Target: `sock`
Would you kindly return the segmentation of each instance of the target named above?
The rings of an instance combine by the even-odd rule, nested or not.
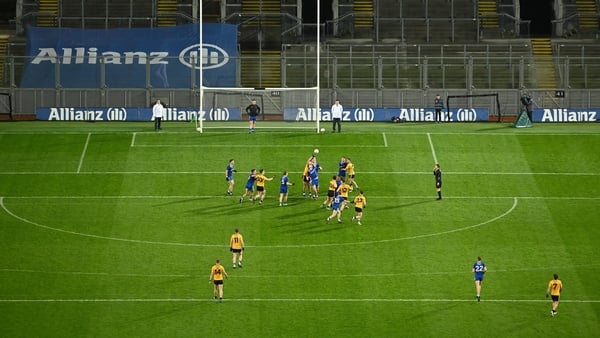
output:
[[[438,194],[438,198],[440,198],[440,200],[442,196],[441,195],[441,191],[440,191],[436,194]]]

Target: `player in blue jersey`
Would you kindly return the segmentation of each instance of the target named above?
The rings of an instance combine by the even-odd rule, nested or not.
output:
[[[279,206],[285,206],[287,205],[288,195],[288,187],[294,185],[293,183],[289,182],[288,172],[284,171],[281,178],[280,183]]]
[[[345,181],[346,180],[346,176],[347,170],[346,171],[347,165],[347,161],[346,157],[342,156],[338,165],[338,175],[340,178],[341,179]]]
[[[318,199],[319,187],[320,181],[319,183],[319,178],[318,174],[321,169],[322,171],[322,168],[318,162],[314,162],[316,163],[311,163],[309,166],[308,173],[310,177],[310,183],[313,191],[312,196],[313,199]]]
[[[327,224],[333,217],[337,217],[337,222],[341,224],[342,203],[343,199],[338,195],[334,197],[331,207],[332,209],[332,214],[328,217],[326,218]]]
[[[226,181],[228,182],[228,186],[227,195],[231,196],[233,195],[233,191],[234,183],[233,173],[237,172],[234,168],[234,159],[230,159],[225,172]]]
[[[484,278],[484,275],[487,270],[486,264],[483,262],[481,257],[478,257],[476,262],[473,264],[472,271],[474,274],[474,278],[476,290],[476,297],[477,301],[480,301],[480,296],[483,278]]]
[[[248,177],[247,182],[245,186],[245,190],[241,197],[240,198],[240,203],[242,203],[245,197],[249,197],[250,200],[254,202],[253,195],[254,190],[254,186],[256,179],[256,169],[252,169]]]

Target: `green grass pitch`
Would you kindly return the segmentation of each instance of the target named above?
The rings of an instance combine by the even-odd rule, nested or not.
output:
[[[0,309],[3,337],[281,337],[600,337],[600,124],[538,124],[529,129],[516,129],[501,123],[439,124],[344,123],[342,134],[323,133],[286,127],[308,126],[299,123],[259,122],[256,134],[248,134],[245,122],[212,126],[200,135],[190,123],[165,123],[163,132],[154,132],[151,123],[80,123],[10,122],[0,123]],[[329,179],[335,174],[340,156],[351,157],[357,170],[356,179],[368,200],[362,227],[351,221],[353,207],[343,212],[341,224],[324,222],[330,211],[320,208]],[[321,200],[302,198],[300,177],[303,165],[315,147],[320,149]],[[268,183],[265,204],[239,203],[249,170],[263,168],[277,179]],[[213,301],[208,275],[216,258],[221,258],[228,273],[223,303]],[[237,226],[246,240],[243,269],[232,269],[228,241]],[[556,318],[550,316],[551,302],[545,298],[546,285],[556,272],[565,286]],[[479,255],[488,266],[480,302],[476,301],[471,266]],[[278,179],[286,169],[293,183],[288,206],[278,206]],[[236,160],[235,196],[226,196],[225,168],[229,159]],[[437,202],[432,168],[439,161],[443,172],[443,199]]]

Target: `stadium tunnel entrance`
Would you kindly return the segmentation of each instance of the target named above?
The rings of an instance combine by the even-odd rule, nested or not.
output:
[[[555,18],[554,8],[553,8],[555,0],[540,0],[532,1],[520,1],[521,8],[520,9],[520,18],[523,20],[531,20],[530,33],[531,37],[548,37],[552,35],[552,25],[551,21]]]

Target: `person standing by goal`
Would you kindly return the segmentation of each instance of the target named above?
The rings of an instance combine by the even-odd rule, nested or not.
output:
[[[336,130],[336,124],[337,126],[337,130],[339,134],[341,131],[341,122],[343,114],[343,107],[340,103],[340,99],[336,99],[334,104],[331,108],[331,113],[333,124],[333,132],[337,131]]]
[[[441,117],[443,106],[443,101],[440,95],[441,94],[436,94],[435,101],[434,99],[435,119],[435,123],[439,123],[442,122],[442,115]]]
[[[165,110],[164,106],[160,100],[161,99],[157,99],[155,104],[154,105],[152,110],[153,114],[155,132],[156,131],[162,130],[162,124],[161,126],[162,118],[163,118],[165,114]]]
[[[251,104],[247,106],[245,110],[249,117],[249,133],[254,133],[255,129],[256,119],[258,115],[259,115],[261,110],[260,106],[257,105],[257,103],[256,99],[251,99]]]

